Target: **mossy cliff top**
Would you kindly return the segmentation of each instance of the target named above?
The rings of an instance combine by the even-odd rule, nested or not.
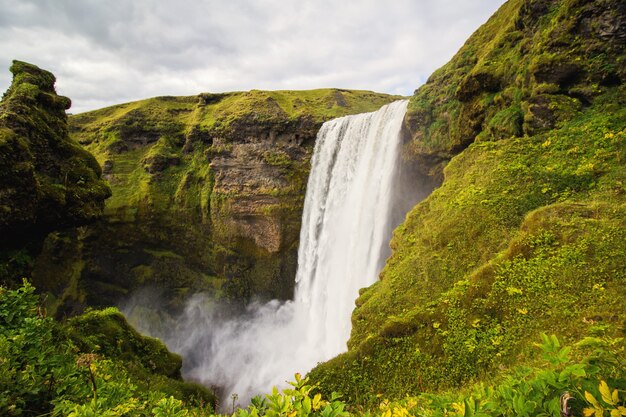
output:
[[[105,173],[116,175],[140,169],[146,173],[131,175],[136,182],[132,186],[126,182],[119,188],[116,181],[112,181],[113,197],[106,206],[110,210],[131,206],[142,205],[142,201],[151,200],[153,209],[168,208],[173,201],[161,199],[158,191],[145,184],[146,176],[158,175],[169,167],[175,171],[200,152],[202,161],[192,162],[199,164],[233,153],[233,144],[245,142],[265,143],[267,147],[277,149],[289,145],[311,145],[321,124],[331,118],[375,110],[399,97],[365,91],[322,89],[306,91],[253,91],[214,94],[206,93],[188,97],[159,97],[110,107],[72,116],[70,120],[72,136],[94,153],[104,166]],[[290,155],[269,155],[265,156],[272,165],[289,162]]]
[[[406,150],[406,156],[423,161],[424,168],[440,175],[442,164],[474,141],[496,140],[535,134],[552,129],[593,103],[596,98],[613,86],[618,85],[626,79],[626,65],[623,48],[626,43],[626,4],[613,0],[588,1],[576,0],[510,0],[499,9],[490,20],[474,33],[448,64],[433,73],[424,86],[417,90],[411,99],[405,121],[412,138]]]
[[[442,185],[409,212],[404,223],[396,229],[391,243],[392,253],[377,283],[362,291],[352,318],[353,327],[348,352],[314,369],[310,375],[327,392],[338,391],[356,403],[374,405],[381,396],[392,398],[465,386],[469,383],[497,381],[515,366],[533,364],[537,357],[532,345],[541,332],[552,333],[571,344],[585,337],[623,337],[626,332],[626,170],[626,78],[624,62],[625,5],[618,1],[560,1],[510,0],[472,36],[451,62],[433,74],[428,83],[415,93],[406,122],[412,136],[404,156],[418,159],[432,175],[439,176]]]
[[[66,111],[71,103],[68,98],[57,95],[54,88],[55,78],[51,73],[28,63],[14,61],[11,70],[14,76],[12,84],[3,97],[0,107],[0,205],[0,232],[3,236],[3,244],[14,244],[13,237],[24,237],[30,233],[37,233],[42,235],[54,228],[83,224],[101,215],[105,200],[110,194],[110,190],[101,178],[101,169],[93,156],[69,138]]]

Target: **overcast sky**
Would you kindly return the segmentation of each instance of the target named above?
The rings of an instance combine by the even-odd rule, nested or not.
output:
[[[13,59],[25,60],[51,71],[57,76],[57,91],[73,100],[72,112],[76,113],[109,105],[161,95],[192,95],[202,92],[217,92],[256,89],[306,89],[327,87],[352,88],[407,95],[424,82],[431,72],[449,60],[471,33],[494,13],[505,0],[147,0],[0,0],[0,91],[6,91],[12,78],[8,69]]]

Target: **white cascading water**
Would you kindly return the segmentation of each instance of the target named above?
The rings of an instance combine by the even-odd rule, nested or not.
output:
[[[383,107],[377,112],[344,117],[325,123],[318,134],[308,183],[301,230],[296,281],[295,304],[305,309],[308,316],[307,344],[314,346],[323,361],[345,350],[351,327],[350,318],[359,289],[375,282],[381,267],[381,250],[388,243],[390,236],[389,224],[392,201],[393,180],[396,175],[400,144],[400,130],[408,101],[399,101]]]
[[[168,346],[185,358],[184,376],[222,389],[222,403],[236,393],[243,405],[253,396],[270,390],[272,386],[283,386],[297,372],[306,373],[318,363],[345,351],[351,328],[351,314],[359,289],[374,283],[383,264],[392,227],[390,223],[393,185],[398,172],[401,125],[408,101],[398,101],[383,107],[376,112],[343,117],[324,123],[317,136],[303,213],[294,301],[250,305],[244,316],[224,317],[218,304],[201,295],[192,297],[183,316],[170,326],[161,324],[159,328],[151,327],[145,317],[137,316],[132,302],[123,309],[129,319],[143,331],[161,338]]]

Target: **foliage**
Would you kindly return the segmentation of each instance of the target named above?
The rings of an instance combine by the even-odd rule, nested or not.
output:
[[[263,397],[256,397],[247,408],[233,410],[233,417],[309,417],[348,417],[354,415],[389,417],[428,416],[549,416],[559,413],[559,396],[566,390],[573,399],[568,402],[576,414],[618,416],[623,414],[626,404],[623,393],[626,388],[626,360],[624,347],[620,340],[602,336],[599,328],[598,335],[586,338],[572,348],[562,346],[555,336],[542,335],[542,343],[537,345],[542,353],[540,362],[534,367],[519,366],[492,384],[477,383],[469,385],[461,392],[426,394],[393,401],[383,400],[377,395],[378,407],[371,411],[350,407],[334,393],[326,400],[319,391],[320,387],[297,374],[291,387],[280,392],[276,389]],[[78,352],[53,320],[43,316],[32,286],[26,282],[17,290],[0,289],[0,410],[5,416],[46,414],[77,417],[100,416],[141,416],[170,417],[213,416],[211,409],[201,404],[177,399],[158,390],[143,387],[133,378],[124,362],[112,356]]]
[[[10,290],[0,286],[0,414],[10,416],[30,416],[46,414],[67,416],[184,416],[187,409],[207,414],[210,410],[210,403],[215,400],[202,389],[183,386],[182,382],[156,375],[138,365],[132,365],[140,360],[140,355],[125,360],[120,353],[108,348],[96,354],[82,350],[73,343],[79,328],[72,329],[73,337],[68,337],[67,330],[53,319],[46,317],[32,286],[26,280],[21,288]],[[114,342],[96,334],[84,334],[82,338],[90,338],[93,344]],[[132,342],[132,338],[127,338],[118,342]],[[152,345],[161,348],[154,351],[163,353],[164,347]]]
[[[321,394],[314,392],[317,386],[309,385],[309,378],[302,378],[299,374],[295,374],[295,381],[288,383],[294,388],[286,389],[280,392],[274,387],[272,393],[264,396],[266,397],[257,397],[252,400],[252,404],[245,409],[238,409],[233,415],[233,417],[277,417],[281,416],[304,417],[308,416],[317,417],[346,417],[350,415],[345,409],[345,404],[340,400],[338,395],[332,394],[329,400],[323,399]]]
[[[18,290],[10,290],[0,287],[0,415],[17,415],[43,413],[51,408],[51,401],[58,396],[74,396],[83,394],[81,373],[74,363],[70,344],[60,336],[55,322],[51,318],[42,317],[40,308],[32,286],[26,282]]]

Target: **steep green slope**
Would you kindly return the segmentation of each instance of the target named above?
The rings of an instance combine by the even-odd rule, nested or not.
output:
[[[610,336],[624,336],[626,329],[626,163],[626,94],[624,64],[625,5],[616,1],[588,2],[565,1],[561,2],[511,0],[475,33],[449,64],[440,69],[412,98],[406,121],[411,137],[404,155],[421,161],[424,171],[443,179],[441,187],[409,213],[405,222],[395,231],[391,244],[393,253],[376,284],[362,291],[353,316],[353,328],[348,353],[317,367],[310,376],[326,390],[343,392],[354,402],[371,404],[379,393],[391,398],[463,385],[470,381],[492,379],[514,365],[534,362],[532,344],[541,332],[553,333],[569,343],[599,330]]]
[[[71,135],[96,155],[114,193],[105,206],[105,220],[79,233],[51,238],[37,270],[36,282],[45,281],[51,264],[63,263],[62,269],[81,276],[82,290],[75,295],[79,303],[105,305],[117,302],[131,290],[144,286],[155,286],[167,294],[167,301],[176,305],[178,299],[195,290],[212,291],[218,295],[240,300],[255,297],[290,298],[293,290],[301,214],[313,143],[321,124],[330,118],[373,110],[400,97],[361,91],[327,89],[307,91],[257,91],[199,95],[192,97],[158,97],[71,116]],[[69,256],[58,257],[59,252]]]
[[[20,250],[25,243],[39,239],[55,228],[81,225],[94,220],[102,214],[105,199],[110,195],[110,190],[101,177],[101,170],[94,157],[69,138],[66,111],[70,104],[69,98],[56,95],[54,87],[55,79],[52,74],[33,65],[15,60],[11,68],[14,77],[0,104],[0,234],[2,238],[0,245],[0,281],[8,282],[21,270],[29,255]]]

